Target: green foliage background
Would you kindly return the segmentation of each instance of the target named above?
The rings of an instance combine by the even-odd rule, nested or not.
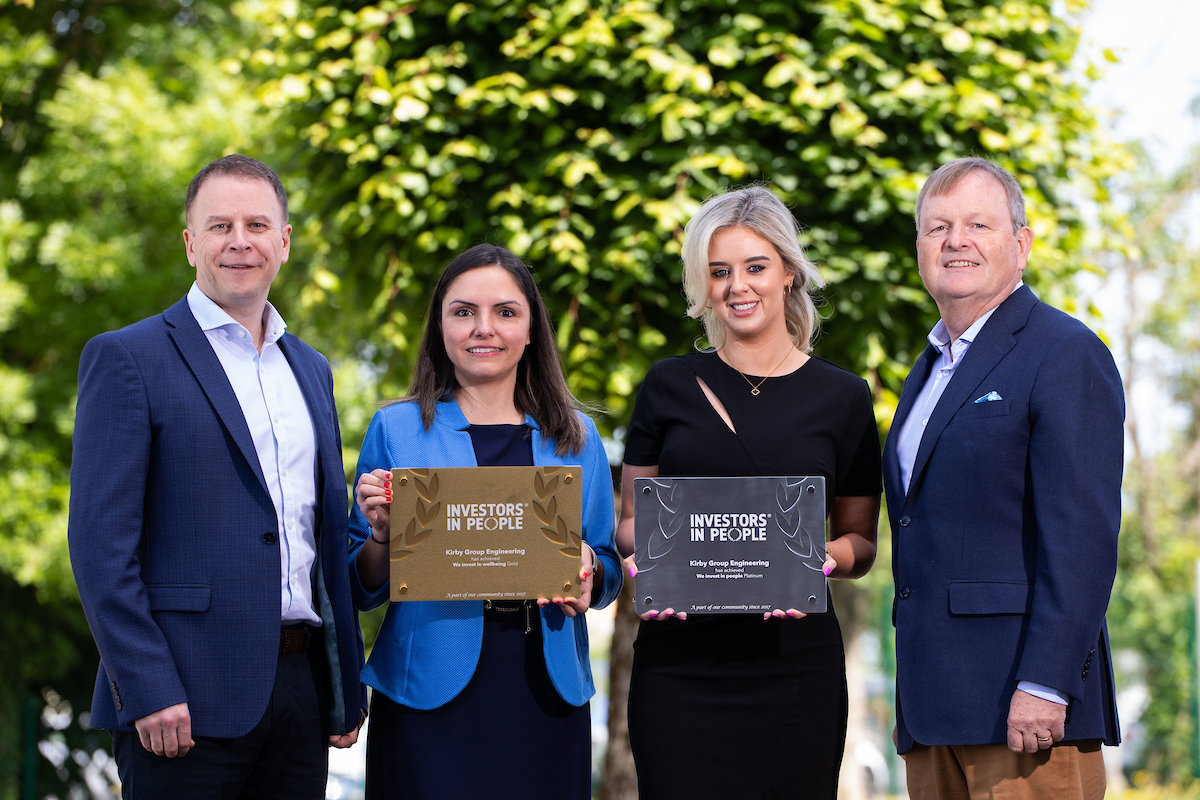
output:
[[[257,91],[263,105],[280,110],[278,151],[291,153],[295,190],[303,193],[313,250],[299,304],[334,352],[352,352],[367,340],[390,393],[403,389],[430,279],[460,250],[483,239],[506,244],[534,266],[550,299],[573,389],[608,406],[615,426],[627,419],[636,386],[651,362],[690,347],[700,329],[683,315],[678,257],[683,224],[704,198],[731,185],[770,180],[806,228],[805,241],[828,281],[828,318],[817,352],[855,371],[873,375],[885,408],[933,319],[930,304],[916,277],[911,212],[922,178],[942,161],[971,152],[992,154],[1023,177],[1038,235],[1033,284],[1061,297],[1069,273],[1084,266],[1079,200],[1105,200],[1104,180],[1121,166],[1108,154],[1078,86],[1065,69],[1077,43],[1074,31],[1052,16],[1048,2],[729,2],[593,2],[569,0],[554,3],[446,2],[304,5],[263,2],[255,15],[270,37],[260,49],[242,49],[239,58],[266,81]]]
[[[937,316],[916,275],[911,216],[919,184],[939,162],[970,153],[988,155],[1020,176],[1037,239],[1027,279],[1044,299],[1073,311],[1072,273],[1096,268],[1089,255],[1105,245],[1112,219],[1107,187],[1130,165],[1121,149],[1108,142],[1083,98],[1089,77],[1071,72],[1081,2],[1067,2],[1065,19],[1051,0],[821,0],[811,3],[715,0],[380,2],[161,0],[0,0],[0,596],[22,612],[0,616],[0,700],[0,798],[16,797],[22,761],[21,716],[29,701],[51,685],[80,712],[87,707],[96,658],[66,561],[65,518],[77,356],[88,338],[157,312],[182,295],[192,280],[181,247],[183,189],[200,165],[229,152],[247,152],[277,167],[292,197],[293,254],[272,295],[293,329],[332,358],[349,467],[376,399],[403,393],[432,280],[454,254],[481,240],[507,245],[533,266],[554,318],[571,386],[584,399],[606,407],[601,429],[620,435],[642,375],[654,360],[689,349],[702,332],[684,313],[678,258],[683,224],[704,198],[728,186],[768,180],[805,227],[805,243],[828,281],[818,353],[870,379],[881,429],[887,427],[901,382]],[[857,589],[872,608],[884,601],[889,580],[885,539],[879,567]],[[52,733],[87,754],[106,743],[74,726]],[[39,792],[78,778],[39,759]]]

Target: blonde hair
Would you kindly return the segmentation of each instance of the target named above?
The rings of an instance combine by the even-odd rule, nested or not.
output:
[[[784,313],[787,332],[796,347],[807,353],[811,351],[819,320],[812,291],[825,285],[816,265],[807,259],[798,239],[800,226],[784,203],[764,186],[758,185],[729,191],[709,198],[685,227],[682,255],[684,265],[683,286],[688,303],[687,315],[702,320],[710,347],[716,348],[723,346],[727,333],[725,326],[707,305],[710,279],[709,250],[712,238],[721,231],[733,228],[744,228],[763,238],[776,249],[786,269],[793,277],[792,290],[785,296]]]

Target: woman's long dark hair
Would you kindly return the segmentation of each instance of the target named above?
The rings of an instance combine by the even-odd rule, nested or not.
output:
[[[445,349],[441,318],[443,303],[449,287],[460,275],[473,269],[495,266],[503,269],[511,275],[524,294],[530,310],[530,340],[518,364],[514,400],[518,410],[531,416],[538,424],[544,437],[555,440],[557,454],[577,453],[585,446],[586,430],[576,411],[585,410],[568,389],[555,344],[554,332],[530,268],[506,248],[488,244],[479,244],[460,254],[444,269],[435,287],[427,312],[416,364],[407,396],[390,402],[409,401],[419,403],[424,428],[429,429],[433,422],[436,403],[456,387],[454,367]]]

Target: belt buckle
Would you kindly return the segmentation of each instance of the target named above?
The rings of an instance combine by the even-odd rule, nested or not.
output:
[[[303,626],[281,628],[280,654],[288,654],[303,651],[307,642],[308,630]]]

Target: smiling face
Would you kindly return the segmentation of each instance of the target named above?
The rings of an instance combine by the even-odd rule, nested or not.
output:
[[[261,319],[271,283],[289,256],[291,226],[283,219],[283,211],[272,187],[265,181],[229,175],[215,175],[205,180],[194,197],[184,235],[188,262],[196,268],[199,288],[219,306],[249,329],[255,329],[247,320]]]
[[[515,387],[516,372],[526,346],[531,341],[530,332],[531,316],[528,302],[517,282],[508,271],[498,266],[486,266],[463,272],[447,287],[441,309],[441,324],[444,347],[454,367],[456,383],[461,387],[473,387],[498,381],[511,381]]]
[[[1014,233],[1005,190],[998,180],[981,171],[967,173],[948,193],[926,198],[921,213],[917,243],[918,264],[922,281],[935,301],[952,336],[957,337],[984,314],[1005,300],[1021,278],[1032,244],[1032,232],[1027,226]]]
[[[720,230],[711,237],[709,248],[709,300],[714,316],[726,327],[728,340],[744,340],[781,333],[787,337],[783,297],[794,278],[771,243],[747,228],[735,227]]]

